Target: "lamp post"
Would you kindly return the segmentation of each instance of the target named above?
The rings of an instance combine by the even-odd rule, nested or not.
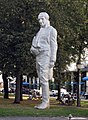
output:
[[[77,63],[77,107],[80,107],[81,106],[80,101],[80,89],[79,91],[80,88],[79,87],[80,75],[81,64],[79,63]]]

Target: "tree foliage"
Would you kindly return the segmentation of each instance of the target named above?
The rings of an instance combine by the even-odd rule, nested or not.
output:
[[[35,35],[39,28],[39,25],[37,20],[37,16],[41,11],[45,11],[49,13],[50,17],[51,25],[52,25],[57,29],[58,33],[58,44],[60,48],[61,52],[61,59],[63,62],[63,68],[72,60],[74,60],[78,53],[80,43],[82,43],[82,50],[85,46],[85,40],[87,43],[88,36],[87,32],[88,28],[88,18],[87,14],[88,8],[87,9],[88,4],[87,0],[66,0],[68,1],[62,0],[54,0],[56,1],[50,0],[46,1],[40,0],[35,0],[37,1],[31,0],[13,0],[15,1],[9,0],[1,0],[0,5],[1,6],[0,11],[0,57],[0,62],[1,67],[3,67],[11,71],[12,70],[16,68],[16,62],[19,62],[19,64],[21,68],[21,72],[27,70],[28,66],[31,68],[31,61],[32,63],[30,52],[30,47],[33,36]]]

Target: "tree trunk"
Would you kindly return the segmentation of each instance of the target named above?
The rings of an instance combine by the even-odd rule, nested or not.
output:
[[[60,90],[61,86],[60,85],[61,81],[59,80],[61,80],[60,73],[58,73],[58,93],[57,100],[60,100]]]
[[[7,74],[5,73],[3,73],[2,78],[3,76],[4,88],[4,98],[7,99],[8,99],[8,83]]]
[[[23,77],[24,76],[20,75],[20,101],[24,100],[22,98],[22,84],[23,80],[22,82],[23,78]]]
[[[20,103],[20,83],[21,79],[20,74],[21,73],[17,72],[16,77],[16,85],[15,98],[14,103]]]
[[[62,41],[59,41],[58,45],[57,58],[57,70],[58,82],[58,93],[57,100],[60,100],[60,91],[61,85],[60,87],[61,81],[61,73],[62,61],[61,48],[62,47],[60,42]],[[57,39],[62,40],[60,38]]]

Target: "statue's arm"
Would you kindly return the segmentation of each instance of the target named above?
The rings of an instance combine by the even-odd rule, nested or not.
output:
[[[52,28],[51,32],[50,33],[50,54],[51,52],[50,56],[50,60],[51,64],[54,64],[56,60],[57,48],[57,33],[56,29]]]

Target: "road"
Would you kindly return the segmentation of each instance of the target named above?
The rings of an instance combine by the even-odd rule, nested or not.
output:
[[[73,117],[70,119],[67,117],[16,117],[12,116],[14,117],[0,117],[0,120],[88,120],[88,118],[82,117]]]

